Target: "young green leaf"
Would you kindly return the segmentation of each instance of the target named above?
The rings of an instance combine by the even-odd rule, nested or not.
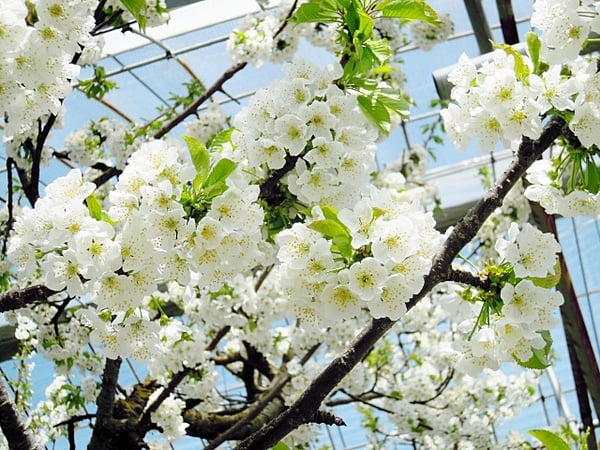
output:
[[[210,167],[210,155],[202,142],[196,138],[191,136],[182,136],[188,147],[189,153],[192,161],[196,170],[196,178],[194,184],[197,182],[202,183],[205,181],[209,173]]]
[[[351,237],[348,235],[338,235],[332,239],[333,245],[331,249],[333,253],[337,252],[341,255],[348,261],[352,260],[352,256],[353,250],[351,244]]]
[[[326,237],[331,238],[335,238],[339,236],[349,236],[348,231],[340,222],[335,220],[329,219],[325,219],[312,222],[308,227],[322,234]]]
[[[325,205],[324,205],[320,207],[320,208],[324,215],[326,219],[330,219],[332,220],[339,221],[338,216],[338,211],[336,210],[332,207]]]
[[[375,60],[380,64],[384,64],[388,59],[391,55],[391,50],[388,39],[380,39],[376,40],[370,39],[365,43],[365,47],[369,49]],[[379,72],[383,71],[380,68]],[[389,68],[385,69],[388,70]]]
[[[505,51],[508,55],[512,55],[514,59],[515,63],[515,71],[517,78],[521,81],[525,80],[530,74],[530,69],[525,62],[522,54],[516,49],[512,46],[507,44],[501,43],[495,43],[493,48],[501,49]]]
[[[210,147],[212,152],[217,152],[217,153],[222,151],[224,145],[231,142],[231,137],[233,133],[234,129],[233,127],[223,130],[216,135],[214,137],[210,143]]]
[[[133,15],[142,31],[145,31],[147,20],[145,15],[146,11],[146,4],[145,0],[121,0],[121,2],[126,9]]]
[[[295,24],[317,22],[328,23],[335,22],[338,18],[338,14],[335,2],[330,0],[312,0],[312,1],[302,4],[297,10],[291,18],[290,21]]]
[[[385,133],[389,133],[391,126],[391,120],[389,112],[383,103],[374,95],[359,95],[357,99],[360,107],[363,112],[379,129]]]
[[[209,187],[216,184],[220,182],[224,182],[229,175],[234,171],[236,167],[236,163],[226,158],[223,158],[217,162],[210,172],[207,179],[203,184],[204,187]]]
[[[94,193],[91,193],[86,199],[86,204],[91,217],[99,221],[103,220],[102,205]]]
[[[557,285],[560,279],[561,275],[561,271],[560,264],[557,262],[554,268],[555,272],[552,274],[545,277],[530,277],[530,279],[536,286],[541,287],[546,289],[550,289]]]
[[[436,25],[440,23],[437,14],[434,9],[429,6],[424,0],[383,0],[377,4],[376,9],[381,12],[383,18],[396,18],[408,20],[419,20]]]
[[[548,430],[540,429],[534,429],[527,432],[537,439],[545,446],[547,450],[569,450],[570,448],[569,444],[557,434]]]
[[[272,450],[290,450],[290,448],[284,443],[280,441],[276,445],[272,447]]]
[[[595,162],[592,158],[588,158],[586,165],[586,170],[584,174],[584,181],[586,189],[593,194],[597,194],[600,189],[600,173],[597,166]]]
[[[537,34],[529,30],[526,34],[526,41],[528,49],[528,52],[533,64],[533,72],[539,75],[540,63],[540,55],[541,43]]]
[[[548,357],[553,341],[549,331],[545,330],[540,332],[541,335],[546,343],[545,347],[541,349],[532,348],[533,355],[530,359],[526,361],[522,361],[513,355],[513,357],[517,363],[521,366],[525,368],[543,370],[550,366],[551,362],[549,361]]]
[[[358,32],[357,34],[360,40],[364,42],[370,38],[373,30],[374,26],[373,18],[367,13],[365,11],[359,10],[358,13],[359,23]]]

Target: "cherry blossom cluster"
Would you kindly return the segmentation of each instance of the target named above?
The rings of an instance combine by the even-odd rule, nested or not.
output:
[[[577,59],[579,53],[591,30],[596,30],[600,28],[600,19],[598,15],[596,2],[587,0],[539,0],[534,3],[534,10],[530,20],[531,26],[541,31],[541,39],[544,44],[541,49],[541,58],[550,64],[562,64],[566,61],[571,61]]]
[[[439,24],[435,25],[420,21],[412,21],[408,25],[412,39],[412,43],[424,51],[428,51],[438,44],[447,41],[454,31],[454,24],[451,19],[449,14],[438,14]]]
[[[61,101],[71,90],[70,80],[79,73],[79,67],[72,63],[73,56],[80,51],[80,45],[85,46],[90,39],[90,32],[94,24],[92,11],[97,2],[90,0],[79,1],[73,0],[42,0],[32,3],[19,0],[3,0],[0,5],[3,12],[0,18],[0,45],[1,55],[0,102],[5,119],[4,130],[4,140],[7,144],[13,139],[12,145],[7,145],[7,150],[15,153],[15,148],[32,132],[38,130],[33,124],[40,117],[58,113],[61,108]],[[27,3],[35,8],[35,21],[30,14]]]
[[[306,205],[325,204],[337,208],[345,207],[354,204],[366,190],[370,180],[370,175],[376,168],[374,157],[377,129],[365,117],[360,110],[355,97],[344,93],[332,82],[342,74],[339,66],[329,66],[323,70],[312,63],[297,60],[293,63],[282,65],[286,77],[257,92],[247,107],[243,108],[234,120],[235,131],[231,139],[237,148],[231,157],[247,166],[246,172],[254,175],[255,179],[261,179],[291,163],[295,164],[283,181],[289,191],[297,200]]]
[[[83,166],[92,166],[97,163],[112,165],[122,170],[125,166],[128,158],[139,143],[127,144],[131,137],[127,135],[134,131],[119,120],[103,117],[90,123],[84,128],[69,133],[64,142],[64,151],[69,160]]]
[[[268,14],[264,14],[256,17],[250,15],[243,19],[231,33],[227,42],[227,49],[234,63],[251,62],[255,67],[260,67],[264,61],[269,59],[273,50],[275,39],[275,33],[280,24],[276,17]]]
[[[170,394],[151,415],[152,421],[162,429],[162,437],[170,442],[178,439],[185,435],[185,431],[189,424],[183,422],[182,413],[186,405],[184,401]],[[148,404],[152,404],[155,399],[161,394],[162,389],[157,389],[150,397]]]
[[[294,2],[288,0],[280,2],[278,6],[269,10],[264,10],[257,15],[245,17],[230,34],[227,44],[227,49],[234,63],[247,62],[259,67],[266,61],[270,60],[275,62],[290,61],[297,50],[300,38],[304,38],[314,46],[322,47],[337,55],[342,49],[339,40],[339,29],[332,23],[302,23],[294,25],[293,30],[286,29],[280,30],[281,25]],[[402,25],[401,21],[382,18],[375,18],[375,35],[386,39],[389,43],[393,53],[404,47],[411,41],[407,35],[410,34],[413,44],[424,50],[429,50],[434,46],[447,40],[454,31],[454,25],[448,13],[437,16],[440,21],[438,25],[432,25],[417,20],[411,21],[409,26]],[[400,82],[404,77],[400,63],[392,57],[390,65],[396,70],[388,75]],[[296,2],[300,5],[308,0]]]
[[[598,192],[595,193],[580,189],[576,189],[569,192],[563,185],[552,162],[548,160],[540,160],[535,162],[527,171],[527,179],[531,184],[525,189],[525,195],[528,199],[536,202],[540,204],[548,214],[557,214],[568,217],[579,216],[587,216],[593,219],[597,218],[600,214],[600,196]]]
[[[221,106],[218,102],[213,102],[203,111],[198,113],[198,117],[184,122],[184,128],[187,135],[192,136],[200,140],[201,142],[206,143],[222,129],[226,118],[223,110]]]
[[[497,50],[478,68],[464,54],[447,79],[454,85],[451,96],[454,102],[441,112],[449,135],[459,149],[466,149],[473,138],[478,138],[481,151],[493,151],[500,142],[506,147],[518,147],[522,135],[535,140],[541,134],[542,119],[549,115],[556,115],[566,120],[571,136],[567,135],[557,143],[560,150],[550,163],[543,161],[536,162],[530,170],[528,178],[532,185],[525,190],[527,198],[540,203],[550,214],[599,216],[600,211],[598,158],[600,142],[596,131],[600,123],[600,109],[596,100],[600,97],[600,77],[597,72],[597,58],[578,56],[590,32],[600,29],[600,21],[596,9],[576,1],[539,1],[535,3],[531,22],[541,33],[541,38],[531,34],[529,51],[538,48],[538,53],[524,55],[513,49]]]
[[[458,295],[455,285],[443,284],[432,294],[425,297],[394,326],[390,335],[377,343],[363,365],[368,373],[362,376],[352,371],[347,380],[350,384],[342,387],[352,393],[374,391],[392,394],[372,401],[373,409],[360,408],[366,420],[382,414],[377,409],[384,411],[387,421],[379,420],[376,433],[415,443],[421,448],[433,449],[460,448],[489,448],[498,449],[519,447],[508,447],[505,442],[495,442],[492,428],[513,417],[523,408],[535,401],[534,390],[538,375],[530,371],[509,375],[487,369],[476,379],[454,370],[455,361],[453,341],[462,339],[452,328],[447,326],[448,314],[447,305],[465,303]],[[519,440],[520,445],[527,439],[521,436]],[[403,350],[398,353],[394,351],[398,346]]]
[[[157,280],[175,280],[184,285],[190,282],[191,272],[196,272],[199,285],[215,289],[238,273],[258,265],[262,254],[259,247],[263,217],[262,211],[256,203],[258,188],[230,186],[214,198],[201,217],[191,220],[179,200],[185,184],[192,180],[195,170],[187,154],[177,145],[159,141],[145,143],[132,155],[116,186],[107,198],[107,211],[103,210],[99,199],[93,195],[96,186],[83,180],[81,172],[75,169],[46,187],[46,195],[38,201],[33,209],[25,209],[15,224],[15,233],[9,244],[8,259],[16,265],[23,280],[32,279],[40,270],[46,286],[56,291],[66,290],[70,296],[91,295],[91,301],[98,307],[81,312],[93,328],[90,340],[103,346],[105,357],[132,356],[146,361],[152,350],[146,342],[159,331],[159,324],[153,321],[144,307],[144,299],[155,291]]]
[[[143,0],[144,7],[139,7],[144,16],[147,26],[153,27],[162,25],[168,22],[170,16],[167,5],[165,0]],[[130,22],[137,20],[127,9],[123,7],[123,3],[119,0],[107,0],[104,8],[112,8],[112,10],[121,10],[121,16],[123,21]]]
[[[542,100],[548,97],[544,93],[546,89],[544,82],[534,85],[525,83],[517,78],[513,56],[501,50],[497,50],[491,54],[491,60],[484,62],[480,68],[476,67],[465,54],[461,55],[456,68],[449,74],[448,79],[454,86],[452,90],[452,98],[455,102],[441,112],[448,135],[459,150],[465,150],[473,138],[479,138],[479,149],[484,152],[494,151],[499,141],[506,147],[510,146],[512,141],[520,140],[523,135],[533,139],[538,137],[542,129],[540,114],[544,111],[536,100],[539,96]],[[546,111],[551,105],[547,104]]]
[[[534,356],[540,360],[541,365],[547,364],[545,357],[539,358],[534,352],[543,355],[550,344],[548,331],[557,325],[558,320],[555,316],[556,308],[563,303],[563,296],[552,289],[558,281],[560,274],[557,268],[557,256],[561,248],[550,233],[544,233],[526,223],[520,228],[514,223],[509,227],[507,239],[501,238],[496,241],[495,247],[500,257],[500,265],[486,268],[491,279],[497,277],[500,281],[494,294],[494,287],[490,291],[492,295],[485,298],[473,297],[471,291],[463,292],[462,297],[467,301],[462,314],[454,314],[458,321],[457,330],[466,336],[465,341],[456,341],[455,348],[459,351],[457,369],[475,377],[485,368],[498,369],[501,362],[516,360],[521,363],[527,364]],[[464,320],[460,322],[461,315]],[[475,299],[481,300],[475,303]]]
[[[275,239],[279,247],[278,258],[286,270],[281,282],[290,299],[301,322],[318,325],[321,318],[326,322],[356,317],[363,308],[368,308],[373,318],[387,317],[393,320],[399,319],[406,311],[405,303],[422,288],[425,274],[429,271],[432,258],[441,243],[441,236],[434,228],[435,223],[431,214],[423,212],[418,204],[398,200],[391,191],[373,189],[370,194],[359,201],[354,208],[343,208],[335,220],[327,217],[332,213],[324,213],[317,208],[313,210],[313,218],[303,223],[294,224],[292,228],[281,232]],[[328,228],[340,227],[339,234]],[[343,242],[346,235],[349,242]]]

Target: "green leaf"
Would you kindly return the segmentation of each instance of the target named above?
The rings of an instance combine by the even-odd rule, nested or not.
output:
[[[197,183],[201,184],[205,181],[209,173],[210,167],[210,156],[204,144],[198,139],[193,136],[181,136],[187,144],[190,156],[196,170],[196,177],[193,184]]]
[[[86,199],[86,204],[91,217],[102,222],[103,218],[102,205],[94,193],[91,193]]]
[[[203,190],[204,196],[207,199],[211,199],[225,192],[228,188],[227,184],[223,181],[218,182],[210,185]]]
[[[206,180],[203,185],[205,187],[209,187],[218,183],[224,182],[229,175],[234,171],[236,167],[236,163],[226,158],[223,158],[217,162],[217,163],[212,169]]]
[[[515,63],[515,71],[517,78],[521,81],[525,80],[530,74],[530,69],[525,62],[522,54],[512,46],[507,44],[501,43],[495,43],[493,48],[501,49],[505,51],[508,55],[512,55],[514,59]]]
[[[388,111],[384,104],[373,95],[368,96],[364,95],[359,95],[357,98],[359,105],[364,114],[381,130],[386,133],[390,132],[391,124],[391,119]]]
[[[224,145],[231,142],[231,137],[233,133],[234,129],[233,127],[223,130],[216,135],[214,137],[210,143],[210,147],[212,152],[221,152]]]
[[[290,449],[287,445],[280,441],[276,445],[272,447],[272,450],[290,450]]]
[[[332,248],[332,252],[337,252],[341,255],[349,262],[352,258],[353,249],[351,243],[351,237],[348,235],[338,235],[332,239],[333,244]]]
[[[360,17],[359,12],[356,7],[355,1],[352,1],[346,9],[344,17],[344,23],[348,29],[351,36],[355,36],[360,28]]]
[[[322,212],[326,219],[334,220],[339,222],[338,216],[338,212],[335,208],[325,205],[321,205],[323,206],[320,206]]]
[[[561,275],[561,268],[560,263],[558,260],[554,266],[554,272],[546,277],[530,277],[530,279],[536,286],[547,289],[550,289],[557,285],[560,279]]]
[[[541,429],[534,429],[527,432],[537,439],[545,446],[547,450],[570,450],[570,447],[568,443],[558,435],[555,433],[547,430]]]
[[[381,39],[375,40],[371,39],[365,43],[365,47],[370,50],[375,60],[380,64],[385,63],[391,55],[391,50],[388,39]],[[384,70],[389,71],[389,66]],[[379,72],[383,71],[380,68]]]
[[[325,0],[320,1],[318,0],[312,0],[311,2],[305,3],[300,6],[291,18],[290,21],[295,24],[316,22],[327,23],[335,22],[338,18],[338,13],[335,1]]]
[[[537,34],[529,30],[526,34],[526,41],[529,55],[533,63],[534,69],[534,73],[539,74],[540,64],[540,56],[541,42]]]
[[[362,11],[358,11],[359,24],[358,31],[357,35],[363,42],[370,38],[373,30],[374,26],[373,18],[366,12],[361,10]]]
[[[586,165],[586,170],[584,174],[584,179],[585,187],[590,193],[595,194],[599,193],[600,187],[600,174],[597,166],[593,159],[594,158],[588,158]]]
[[[383,18],[396,18],[408,20],[419,20],[436,25],[440,23],[437,14],[434,9],[429,6],[424,0],[383,0],[377,4],[376,9],[381,12]]]
[[[121,2],[126,9],[133,15],[142,31],[145,31],[147,20],[145,15],[147,6],[145,0],[121,0]]]
[[[348,230],[338,221],[330,219],[324,219],[312,222],[308,227],[322,234],[326,237],[331,238],[335,238],[339,236],[349,236]]]
[[[547,345],[542,349],[532,348],[533,356],[529,360],[525,361],[520,361],[517,357],[513,355],[513,357],[517,363],[521,366],[525,368],[542,370],[550,366],[550,362],[548,357],[553,340],[552,339],[549,331],[545,330],[539,332],[543,338]]]

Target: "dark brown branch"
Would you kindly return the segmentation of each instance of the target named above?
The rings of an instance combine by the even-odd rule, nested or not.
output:
[[[334,406],[352,403],[354,402],[361,403],[380,411],[390,414],[394,414],[394,411],[385,408],[377,405],[371,402],[370,400],[385,397],[374,392],[368,392],[365,394],[355,395],[345,390],[341,390],[342,393],[349,397],[346,399],[334,400],[326,402],[326,406]]]
[[[102,380],[102,384],[100,392],[97,399],[97,406],[96,419],[91,439],[87,450],[104,450],[113,448],[113,440],[110,436],[114,437],[114,430],[109,429],[113,413],[113,408],[115,401],[115,395],[120,367],[122,362],[121,358],[115,359],[107,359],[105,365]]]
[[[218,330],[218,331],[206,348],[206,351],[210,352],[214,350],[222,339],[229,331],[232,327],[229,325],[227,325]]]
[[[50,289],[42,285],[35,285],[19,290],[9,292],[0,297],[0,313],[3,312],[10,311],[26,307],[36,303],[42,303],[48,301],[49,297],[59,292]]]
[[[270,408],[270,403],[279,396],[281,391],[292,378],[286,371],[282,371],[278,376],[274,378],[269,388],[245,413],[244,418],[235,423],[235,424],[215,438],[204,450],[214,450],[222,443],[228,440],[234,439],[234,435],[256,419],[264,415]],[[321,344],[316,344],[304,355],[300,362],[302,366],[312,357]],[[282,413],[275,417],[281,417]],[[267,421],[262,422],[267,424]]]
[[[32,434],[27,428],[18,412],[14,403],[11,399],[2,380],[0,380],[0,428],[8,443],[10,450],[29,450],[42,449],[35,442]]]
[[[467,285],[483,290],[489,290],[490,285],[490,281],[484,273],[477,275],[470,272],[456,269],[450,268],[448,275],[448,281],[453,281],[458,283]]]
[[[311,418],[309,422],[312,423],[329,425],[342,426],[346,426],[346,424],[342,418],[338,417],[331,413],[325,411],[317,410]]]
[[[454,375],[454,370],[452,367],[445,378],[436,389],[436,393],[433,396],[426,400],[412,401],[409,403],[416,404],[427,405],[434,400],[439,397],[440,397],[451,381]]]
[[[226,70],[216,82],[210,87],[194,102],[160,129],[154,136],[155,140],[161,138],[178,125],[189,116],[195,114],[197,109],[214,94],[222,90],[222,85],[237,73],[246,67],[248,63],[244,62],[235,65]]]
[[[541,156],[562,133],[565,123],[563,119],[557,117],[553,117],[545,126],[539,139],[534,141],[524,136],[515,158],[498,181],[467,213],[456,225],[445,242],[443,248],[434,259],[431,271],[425,279],[425,283],[421,293],[408,302],[407,308],[411,309],[420,299],[423,293],[429,292],[439,282],[450,279],[451,263],[463,247],[472,240],[485,221],[497,207],[501,206],[503,200],[510,190],[535,160]]]
[[[195,370],[195,367],[184,367],[181,371],[173,375],[167,386],[160,393],[153,403],[147,407],[136,426],[137,433],[143,436],[148,429],[151,421],[151,414],[156,411],[165,399],[174,392],[176,388],[185,378],[187,376]],[[220,341],[227,333],[232,328],[228,325],[221,328],[206,347],[206,351],[212,351],[217,347]]]
[[[565,123],[562,119],[553,117],[545,127],[539,139],[535,141],[524,137],[516,157],[496,185],[492,187],[454,228],[434,259],[431,270],[425,278],[424,288],[407,303],[408,310],[412,308],[441,281],[449,279],[452,261],[466,244],[472,240],[483,223],[497,207],[501,205],[505,196],[526,170],[561,134]],[[263,449],[272,447],[290,432],[306,422],[319,407],[325,398],[354,366],[363,359],[374,344],[393,326],[394,322],[386,318],[375,319],[360,332],[345,351],[331,362],[313,381],[310,385],[287,410],[237,446],[237,450]]]
[[[12,173],[12,169],[14,162],[12,158],[8,157],[6,161],[7,177],[8,202],[7,206],[8,210],[8,214],[7,223],[5,227],[4,233],[4,237],[2,245],[2,255],[6,255],[8,238],[12,229],[14,219],[13,212],[14,203],[13,202],[13,194]]]
[[[265,201],[272,206],[277,206],[285,199],[279,188],[279,182],[288,172],[294,168],[296,163],[300,156],[299,155],[293,156],[288,154],[286,156],[284,166],[272,172],[272,174],[265,181],[260,184],[260,189],[259,198]]]

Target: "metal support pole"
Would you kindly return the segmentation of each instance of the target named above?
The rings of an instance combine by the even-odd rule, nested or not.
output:
[[[491,31],[482,5],[480,0],[464,0],[468,15],[474,32],[476,37],[480,53],[481,54],[488,53],[494,50],[492,44],[493,39]]]
[[[496,0],[499,17],[504,40],[505,43],[511,45],[515,44],[519,42],[519,38],[517,29],[511,0]]]

